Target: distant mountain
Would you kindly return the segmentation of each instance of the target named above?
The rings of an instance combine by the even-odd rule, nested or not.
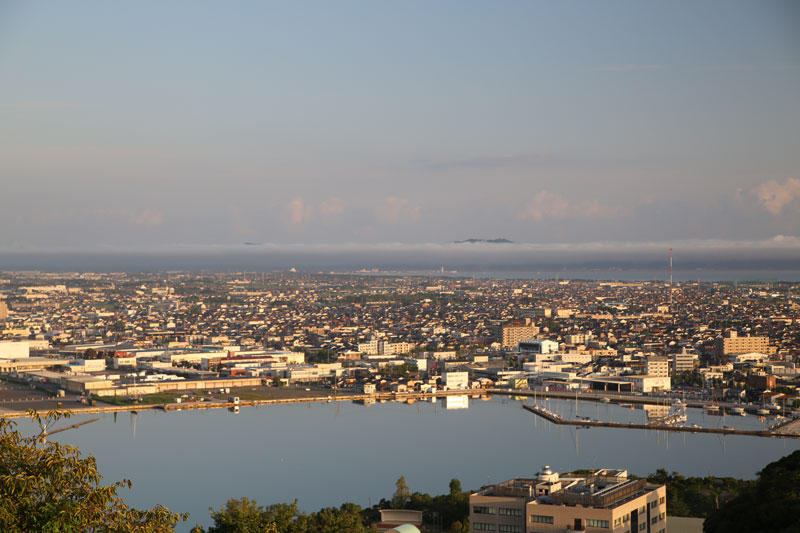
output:
[[[502,244],[513,243],[513,241],[504,238],[484,239],[473,238],[469,238],[469,239],[457,241],[453,241],[454,243],[459,244],[470,243],[468,244],[479,243]]]

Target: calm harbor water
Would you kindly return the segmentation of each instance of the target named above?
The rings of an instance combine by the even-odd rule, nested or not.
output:
[[[57,435],[59,441],[72,444],[95,456],[107,483],[124,477],[133,480],[133,489],[122,494],[132,506],[145,507],[162,504],[176,511],[192,513],[189,521],[178,529],[186,532],[194,523],[209,524],[208,507],[220,507],[228,498],[245,496],[264,504],[297,500],[302,509],[310,511],[351,501],[365,506],[391,496],[396,478],[403,475],[413,491],[445,493],[451,478],[459,478],[466,489],[519,476],[530,476],[546,463],[559,471],[606,466],[628,468],[631,473],[645,475],[661,467],[687,475],[723,475],[749,478],[768,463],[800,448],[798,440],[594,428],[582,429],[552,425],[521,409],[521,401],[497,396],[490,400],[450,398],[406,404],[385,402],[369,406],[346,403],[293,404],[243,408],[237,413],[219,409],[175,412],[149,411],[101,415],[101,420]],[[607,404],[549,399],[546,407],[567,417],[583,416],[595,419],[642,422],[647,418],[643,409]],[[762,429],[767,422],[754,416],[715,416],[690,408],[688,424]]]

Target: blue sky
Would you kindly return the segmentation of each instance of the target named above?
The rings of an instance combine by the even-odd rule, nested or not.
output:
[[[0,11],[0,247],[96,246],[159,246],[176,244],[445,242],[470,237],[503,237],[530,243],[644,242],[694,239],[761,240],[800,232],[800,5],[795,2],[688,1],[684,2],[215,2],[1,2]]]

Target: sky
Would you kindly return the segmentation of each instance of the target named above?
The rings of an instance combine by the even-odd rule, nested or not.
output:
[[[800,243],[800,5],[791,1],[561,1],[311,2],[219,1],[53,2],[0,1],[0,249],[203,246],[254,243],[313,245],[400,243],[445,243],[461,239],[502,237],[523,243],[670,242],[696,240]]]

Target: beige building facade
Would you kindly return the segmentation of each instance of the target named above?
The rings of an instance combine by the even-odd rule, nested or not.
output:
[[[584,477],[562,477],[545,466],[536,478],[510,480],[484,489],[470,495],[470,523],[472,532],[519,533],[542,533],[549,532],[570,533],[578,531],[624,533],[666,533],[666,486],[650,484],[644,479],[630,479],[626,470],[602,469]]]
[[[502,327],[502,346],[505,348],[516,348],[521,341],[527,340],[536,337],[539,333],[540,329],[538,327],[531,324],[527,324],[525,325],[507,325]]]
[[[669,375],[670,366],[668,357],[662,356],[652,356],[647,358],[646,363],[646,374],[652,376],[664,377]]]
[[[769,344],[769,337],[763,336],[751,336],[739,337],[736,332],[732,331],[727,336],[717,339],[716,346],[717,356],[735,354],[750,353],[754,352],[768,354],[770,349]]]

